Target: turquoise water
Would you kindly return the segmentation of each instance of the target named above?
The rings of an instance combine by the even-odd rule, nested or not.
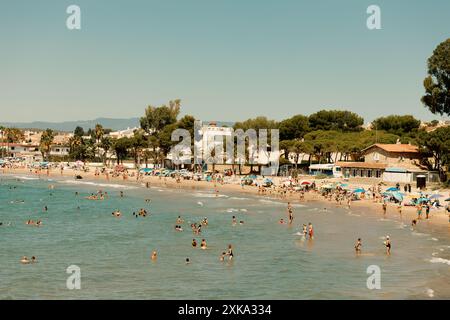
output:
[[[423,222],[412,232],[407,221],[402,222],[393,217],[385,220],[376,214],[334,207],[328,204],[294,205],[295,227],[277,224],[280,218],[286,218],[286,203],[257,196],[224,194],[217,198],[209,192],[193,190],[176,190],[130,186],[89,184],[68,180],[52,181],[2,176],[0,187],[0,221],[9,225],[0,226],[0,299],[387,299],[450,298],[450,246],[448,227],[434,227]],[[67,290],[66,285],[66,267],[77,264],[81,269],[81,290]],[[381,290],[369,290],[366,286],[368,265],[378,265],[381,269]],[[310,222],[315,226],[315,238],[314,242],[304,241],[296,234],[299,225]],[[201,235],[194,236],[189,227],[189,222],[198,222],[206,215],[210,225],[204,228]],[[82,198],[99,189],[109,192],[111,198],[104,201],[90,201]],[[232,263],[219,261],[219,255],[230,243],[234,246],[235,259]],[[362,237],[364,251],[367,255],[356,257],[352,248],[357,237]],[[393,245],[391,257],[385,256],[382,236],[391,235]],[[192,249],[191,241],[195,237],[199,243],[203,237],[207,240],[209,250]],[[185,219],[184,232],[176,232],[173,227],[178,214]],[[145,207],[152,213],[145,218],[134,218],[132,212]],[[38,264],[22,265],[19,261],[24,256],[37,256]],[[44,221],[40,228],[25,225],[28,219]],[[244,225],[232,226],[232,215],[245,221]],[[113,218],[110,213],[119,208],[124,215],[120,218]],[[153,249],[158,251],[158,260],[154,263],[149,258]],[[118,197],[121,190],[125,192],[125,198]],[[186,256],[190,258],[191,264],[185,265]],[[55,184],[55,190],[48,189],[49,184]],[[150,204],[144,202],[145,197],[152,200]],[[47,204],[48,212],[41,210]]]

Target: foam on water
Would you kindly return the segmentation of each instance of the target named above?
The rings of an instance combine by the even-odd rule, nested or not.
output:
[[[14,178],[24,180],[40,180],[39,178],[26,176],[14,176]]]
[[[430,259],[429,262],[434,263],[441,263],[446,264],[450,266],[450,260],[441,258],[439,257],[434,257]]]
[[[120,184],[116,184],[98,183],[89,181],[69,180],[64,180],[60,182],[62,183],[80,185],[93,186],[105,188],[124,189],[135,189],[138,187],[125,185]]]

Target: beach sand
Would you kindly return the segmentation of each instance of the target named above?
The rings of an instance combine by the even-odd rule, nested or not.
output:
[[[3,168],[1,173],[13,175],[31,175],[49,179],[54,178],[70,178],[75,179],[75,175],[81,175],[84,180],[93,181],[98,181],[112,183],[137,184],[143,187],[148,183],[150,187],[155,187],[179,189],[192,190],[207,190],[221,194],[226,192],[258,195],[258,187],[254,186],[240,186],[240,180],[238,177],[224,184],[204,181],[182,180],[178,182],[174,178],[151,176],[145,176],[137,182],[136,176],[125,179],[122,176],[116,177],[109,176],[108,178],[103,174],[96,176],[94,169],[87,172],[67,168],[61,173],[60,169],[42,170],[39,172],[25,168]],[[382,204],[371,199],[364,199],[351,202],[351,208],[357,208],[358,214],[376,214],[383,218],[392,218],[400,220],[410,225],[412,220],[417,218],[417,209],[413,206],[403,206],[401,217],[397,209],[397,205],[392,203],[388,203],[387,212],[385,217],[383,215],[382,208]],[[288,191],[287,196],[282,199],[273,194],[265,194],[259,196],[294,203],[304,203],[313,202],[322,203],[324,208],[339,207],[347,207],[347,203],[340,205],[333,201],[329,201],[325,199],[317,192],[305,192],[304,199],[300,201],[298,192],[291,195]],[[449,218],[443,207],[438,209],[432,209],[428,220],[424,217],[417,223],[426,223],[432,225],[448,226],[450,231]],[[355,186],[368,188],[373,185],[358,182]],[[276,177],[272,179],[277,186],[281,183],[281,177]],[[323,180],[315,180],[318,184]],[[448,190],[444,190],[444,194],[448,194]],[[127,170],[131,173],[137,170]],[[307,179],[313,181],[309,175]]]

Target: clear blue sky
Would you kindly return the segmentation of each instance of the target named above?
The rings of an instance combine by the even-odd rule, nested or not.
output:
[[[141,116],[146,105],[158,105],[174,98],[182,98],[182,114],[191,114],[200,119],[232,121],[262,115],[279,120],[299,113],[308,115],[321,109],[335,108],[356,111],[369,121],[378,116],[392,114],[411,114],[425,120],[437,118],[425,109],[419,101],[423,91],[422,81],[426,74],[426,60],[439,43],[450,37],[450,0],[415,1],[409,0],[276,0],[141,0],[120,1],[116,0],[44,0],[38,1],[2,0],[0,6],[0,121],[25,121],[40,120],[55,121],[111,117],[115,118]],[[66,27],[66,8],[71,4],[80,5],[82,13],[82,30],[70,32]],[[371,31],[366,28],[366,9],[371,4],[380,5],[382,12],[382,30]]]

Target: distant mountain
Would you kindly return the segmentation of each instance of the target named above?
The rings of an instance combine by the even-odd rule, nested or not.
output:
[[[49,122],[39,121],[24,123],[8,123],[0,122],[0,126],[1,125],[8,127],[15,127],[23,129],[41,129],[43,130],[49,128],[53,130],[60,131],[72,132],[78,126],[82,127],[86,131],[90,128],[94,128],[96,124],[101,124],[105,128],[116,130],[121,130],[129,128],[137,127],[140,125],[139,118],[135,118],[123,119],[99,118],[92,120],[64,121],[66,122]]]
[[[99,118],[92,120],[64,121],[66,122],[43,122],[45,121],[25,122],[0,122],[0,125],[7,127],[14,127],[24,129],[35,129],[44,130],[48,128],[57,131],[73,132],[76,127],[80,126],[86,131],[90,128],[94,128],[96,124],[101,124],[105,128],[112,129],[113,131],[122,130],[129,128],[138,127],[140,126],[140,118],[136,117],[136,118],[121,119],[105,118]],[[219,126],[225,126],[232,127],[235,122],[230,122],[214,121]],[[209,124],[213,121],[203,121],[203,125]]]

